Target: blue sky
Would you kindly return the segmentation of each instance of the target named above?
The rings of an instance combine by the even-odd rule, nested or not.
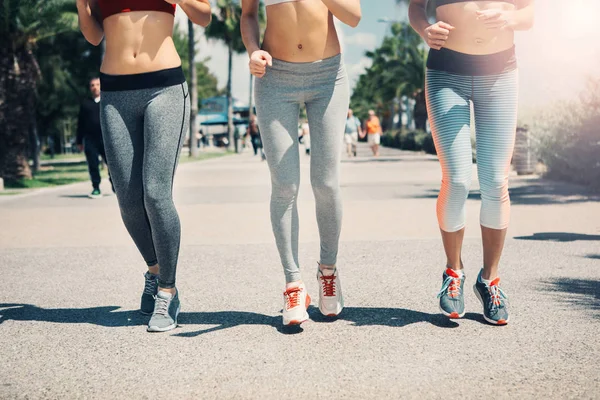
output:
[[[573,99],[584,88],[587,75],[599,77],[598,66],[600,62],[600,43],[597,39],[597,19],[600,14],[600,0],[537,0],[535,28],[528,32],[518,32],[516,36],[516,44],[520,73],[520,110],[528,110],[566,99]],[[388,24],[376,22],[380,18],[401,19],[406,18],[406,7],[397,6],[394,0],[362,0],[363,17],[358,27],[354,29],[338,23],[340,38],[342,42],[345,61],[352,84],[368,64],[368,60],[364,56],[364,52],[376,48],[381,42],[388,28]],[[227,75],[227,51],[219,42],[208,42],[202,37],[198,49],[201,58],[210,57],[208,65],[211,70],[218,78],[220,87],[225,87]],[[246,103],[249,93],[249,77],[246,53],[234,57],[233,82],[234,96]],[[179,9],[178,18],[181,26],[186,26],[183,13]]]

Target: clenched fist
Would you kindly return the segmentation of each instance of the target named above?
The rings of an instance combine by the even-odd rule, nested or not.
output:
[[[251,54],[249,63],[250,71],[255,77],[261,78],[265,75],[267,66],[272,66],[272,59],[271,55],[267,52],[263,50],[256,50]]]

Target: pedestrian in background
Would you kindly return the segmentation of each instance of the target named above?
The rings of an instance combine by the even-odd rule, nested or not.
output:
[[[374,110],[369,110],[368,113],[369,116],[366,122],[366,129],[368,137],[368,142],[372,150],[374,156],[377,157],[379,156],[379,149],[381,138],[382,130],[379,118],[375,114]]]
[[[357,156],[357,145],[359,134],[362,139],[364,136],[361,126],[361,122],[357,117],[353,115],[353,110],[349,108],[347,115],[345,130],[344,140],[346,144],[347,148],[347,153],[348,157]]]
[[[81,104],[79,113],[77,129],[76,143],[80,151],[85,152],[89,172],[92,184],[93,190],[88,196],[94,199],[101,197],[100,185],[101,181],[99,156],[106,164],[106,158],[100,123],[100,78],[94,77],[89,82],[89,88],[92,96],[87,98]]]

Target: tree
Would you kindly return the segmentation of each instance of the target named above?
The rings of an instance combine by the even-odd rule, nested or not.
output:
[[[31,142],[30,135],[37,136],[36,117],[36,90],[41,77],[41,70],[34,53],[36,47],[57,34],[77,29],[75,10],[75,5],[69,0],[0,0],[0,61],[0,130],[0,176],[9,181],[32,177],[28,161],[28,147]],[[37,137],[33,140],[37,145]]]
[[[411,99],[419,89],[423,89],[425,74],[425,51],[420,37],[412,30],[408,24],[394,23],[391,27],[391,35],[385,37],[381,46],[372,52],[367,52],[366,56],[372,59],[372,65],[360,76],[353,94],[351,103],[358,115],[364,118],[369,108],[375,108],[386,117],[386,127],[391,129],[397,101],[404,96]]]
[[[228,76],[227,87],[228,131],[229,143],[234,142],[233,131],[233,106],[231,89],[232,79],[232,68],[233,54],[246,52],[241,36],[240,22],[242,9],[238,0],[217,0],[217,6],[211,23],[205,30],[205,34],[207,38],[212,39],[222,40],[228,49]],[[265,19],[262,4],[259,7],[259,23],[264,24]]]

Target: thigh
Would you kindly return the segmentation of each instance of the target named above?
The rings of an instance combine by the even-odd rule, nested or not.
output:
[[[455,75],[433,70],[428,70],[426,76],[426,96],[428,113],[433,137],[437,153],[444,172],[452,172],[452,170],[469,168],[469,174],[472,163],[472,153],[470,127],[471,116],[469,98],[471,81],[471,77]]]
[[[306,103],[306,107],[311,139],[311,175],[319,169],[318,174],[337,173],[337,168],[327,169],[319,168],[318,164],[335,165],[340,162],[346,120],[349,104],[349,88],[347,75],[344,66],[340,65],[339,70],[331,75],[327,84],[320,85],[320,90],[315,90]]]
[[[474,104],[476,135],[477,163],[481,178],[486,176],[491,177],[496,174],[507,175],[513,152],[517,121],[518,93],[518,72],[514,70],[503,74],[483,77],[475,77],[474,84]]]
[[[182,144],[189,127],[190,105],[187,84],[183,83],[165,88],[155,89],[146,107],[144,114],[144,149],[143,178],[145,191],[154,195],[160,194],[166,197],[171,197],[174,174],[176,169]]]
[[[115,188],[117,194],[123,194],[130,191],[135,187],[141,188],[142,167],[144,156],[143,115],[136,105],[135,92],[103,92],[101,103],[101,122],[104,146],[107,162],[110,166]]]
[[[280,183],[299,183],[300,168],[299,163],[299,151],[298,130],[300,103],[298,98],[285,90],[278,89],[285,84],[284,80],[274,79],[274,74],[257,80],[255,88],[255,97],[258,123],[260,130],[260,135],[266,158],[270,168],[273,182]]]

